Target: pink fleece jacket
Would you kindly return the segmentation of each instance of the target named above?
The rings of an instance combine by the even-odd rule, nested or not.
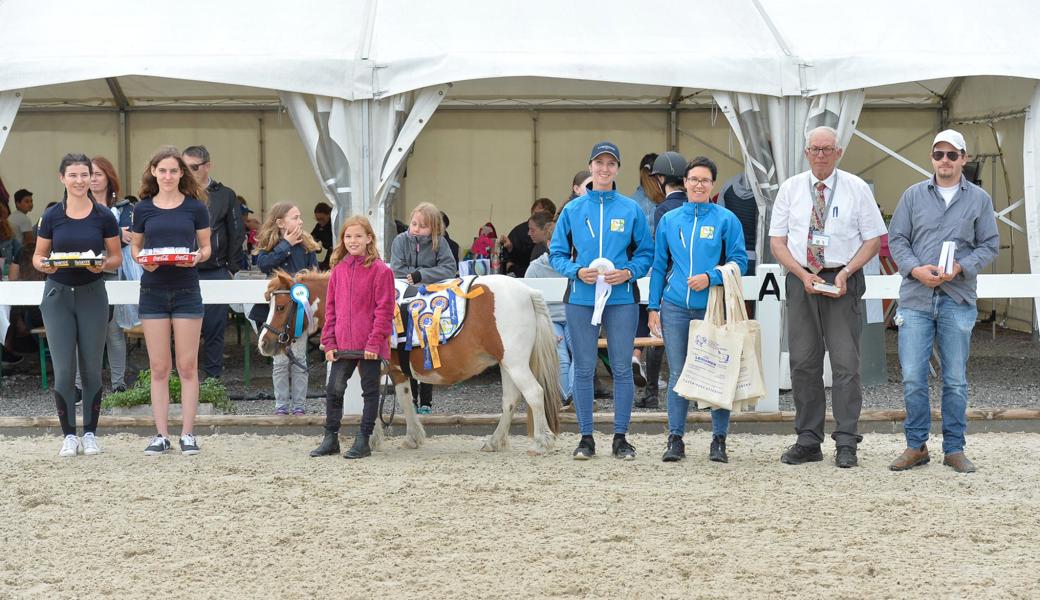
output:
[[[393,323],[395,292],[392,270],[382,261],[377,259],[368,267],[364,267],[364,258],[348,255],[332,269],[328,284],[325,311],[325,320],[320,341],[326,350],[362,350],[374,353],[386,360],[390,358],[388,341]]]

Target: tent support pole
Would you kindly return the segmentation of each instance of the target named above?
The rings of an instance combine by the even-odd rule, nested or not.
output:
[[[539,176],[540,148],[539,140],[540,136],[539,125],[539,114],[537,110],[531,111],[532,125],[532,166],[533,198],[540,198],[540,180]]]
[[[259,186],[259,211],[261,222],[266,214],[267,197],[266,180],[267,169],[266,150],[266,126],[264,113],[260,112],[257,116],[258,121],[259,166],[258,164]]]

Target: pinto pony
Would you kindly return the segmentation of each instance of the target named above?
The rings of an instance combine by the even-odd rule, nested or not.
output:
[[[534,441],[530,454],[543,454],[550,449],[560,428],[559,414],[562,397],[555,335],[547,307],[540,292],[530,288],[517,279],[499,275],[477,277],[472,288],[483,288],[483,293],[467,301],[466,315],[462,329],[439,349],[441,367],[434,369],[425,369],[423,353],[420,349],[409,354],[411,373],[418,381],[440,385],[451,385],[476,376],[492,365],[500,364],[503,393],[502,402],[503,412],[496,429],[483,445],[482,451],[498,451],[507,447],[509,428],[515,406],[522,396],[528,406],[528,427]],[[259,352],[266,357],[285,352],[294,339],[296,311],[289,289],[297,283],[307,286],[315,322],[306,324],[306,331],[316,331],[322,327],[329,274],[304,270],[294,276],[278,271],[270,280],[265,296],[270,302],[269,316],[258,335]],[[399,364],[399,352],[392,348],[389,372],[406,419],[406,434],[401,446],[415,449],[424,442],[426,434],[411,402],[410,382]],[[382,437],[381,425],[377,420],[376,441]]]

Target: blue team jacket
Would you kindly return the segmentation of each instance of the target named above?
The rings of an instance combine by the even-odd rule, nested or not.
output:
[[[722,275],[715,267],[719,265],[724,246],[726,254],[724,262],[735,262],[743,275],[747,269],[747,259],[742,225],[733,212],[714,204],[688,202],[664,214],[656,228],[655,252],[651,276],[648,310],[659,310],[663,299],[677,306],[689,309],[705,309],[707,302],[709,289],[696,292],[687,286],[687,277],[708,273],[710,285],[722,285]]]
[[[595,286],[580,281],[577,276],[578,269],[587,267],[594,259],[602,257],[611,261],[616,269],[629,269],[633,276],[628,282],[614,286],[607,305],[634,303],[636,280],[647,273],[653,258],[653,239],[643,212],[636,202],[617,192],[588,190],[586,194],[567,203],[559,216],[550,247],[550,262],[556,271],[571,280],[565,300],[572,304],[594,306]]]

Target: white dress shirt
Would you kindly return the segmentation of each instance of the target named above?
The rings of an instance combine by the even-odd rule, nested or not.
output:
[[[24,213],[16,209],[11,212],[8,221],[20,242],[21,240],[22,234],[33,231],[33,225],[29,217]],[[12,208],[14,208],[13,203],[12,204]]]
[[[837,169],[824,182],[827,186],[824,200],[829,204],[824,233],[830,239],[824,250],[824,267],[831,268],[847,265],[864,242],[879,237],[888,231],[869,186],[861,179],[853,174]],[[769,231],[771,237],[787,236],[787,247],[797,262],[806,267],[809,227],[816,196],[815,186],[818,181],[809,170],[789,178],[780,186],[773,208]]]

